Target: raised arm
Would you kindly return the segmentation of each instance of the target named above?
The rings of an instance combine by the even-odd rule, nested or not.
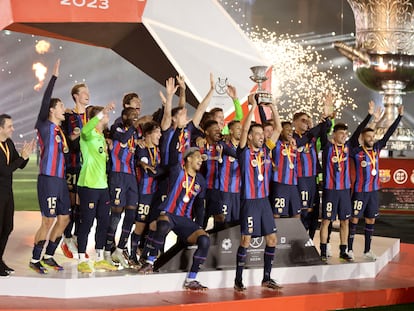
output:
[[[186,86],[184,76],[178,75],[176,77],[177,82],[179,86],[179,100],[178,107],[185,107],[186,99],[186,93],[185,95],[186,90]]]
[[[272,115],[274,127],[273,134],[272,133],[271,139],[275,144],[278,139],[282,130],[282,128],[280,118],[278,111],[276,107],[276,100],[271,104],[269,105],[272,111]]]
[[[241,149],[245,147],[247,143],[248,132],[250,127],[253,115],[255,110],[257,106],[257,103],[254,97],[254,94],[250,94],[248,98],[248,101],[251,105],[251,109],[248,114],[243,124],[241,135],[238,148],[239,147]]]
[[[57,78],[59,74],[60,59],[58,59],[55,64],[52,76],[48,84],[43,97],[40,110],[38,116],[38,123],[39,121],[43,122],[46,121],[49,117],[49,110],[50,100],[51,100],[54,87]]]
[[[375,108],[375,103],[371,100],[368,105],[368,113],[364,120],[360,123],[355,131],[349,140],[350,145],[353,149],[353,147],[357,147],[359,145],[359,141],[358,141],[361,131],[366,127],[370,120]]]
[[[166,82],[166,89],[167,95],[164,107],[164,111],[162,120],[161,121],[161,127],[162,131],[166,131],[171,125],[171,119],[172,101],[174,94],[179,86],[175,86],[175,83],[174,78],[170,77]]]
[[[203,114],[206,110],[213,95],[214,89],[214,78],[212,73],[210,73],[210,88],[207,94],[200,104],[198,106],[195,112],[192,120],[195,127],[198,127],[201,120]]]
[[[395,120],[390,126],[387,130],[385,134],[383,136],[378,142],[378,145],[381,150],[385,146],[387,142],[390,138],[397,128],[399,123],[400,122],[403,115],[404,110],[404,106],[403,105],[399,105],[401,106],[398,106],[398,116]]]

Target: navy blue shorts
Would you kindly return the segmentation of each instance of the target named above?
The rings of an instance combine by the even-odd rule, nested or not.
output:
[[[241,209],[240,226],[242,235],[249,235],[253,237],[265,236],[277,232],[276,227],[271,206],[269,200],[266,198],[261,198],[257,199],[245,199],[241,200]]]
[[[49,217],[55,217],[58,215],[69,215],[71,212],[71,206],[68,187],[65,179],[53,176],[39,175],[37,185],[38,198],[40,209],[42,216]]]
[[[219,215],[223,213],[222,207],[220,203],[220,194],[219,190],[215,189],[207,189],[206,192],[206,198],[205,196],[206,202],[206,217],[208,217],[214,215]]]
[[[225,216],[225,221],[226,223],[233,222],[238,222],[240,218],[240,193],[224,192],[220,192],[220,204],[222,207],[222,212]]]
[[[153,194],[140,194],[137,210],[136,217],[135,219],[137,221],[135,222],[148,223],[150,218],[151,205],[153,198]]]
[[[182,216],[175,215],[164,211],[161,211],[161,215],[164,215],[168,217],[170,222],[171,230],[183,241],[187,241],[188,237],[196,231],[200,229],[202,229],[199,225],[192,220],[186,217]]]
[[[345,220],[350,218],[352,210],[351,201],[350,190],[348,189],[341,190],[337,190],[323,189],[322,208],[322,219],[326,219],[335,220],[337,215],[339,220]]]
[[[292,217],[301,213],[302,205],[299,194],[297,185],[290,185],[273,182],[271,183],[270,202],[272,203],[273,211],[274,215],[287,216]]]
[[[363,217],[368,218],[377,218],[379,215],[379,206],[378,191],[373,191],[371,192],[354,192],[352,196],[352,202],[353,206],[352,217],[359,218]]]
[[[77,184],[80,171],[80,168],[67,168],[66,171],[66,181],[69,192],[73,193],[77,193],[78,192],[77,188],[78,190]]]
[[[298,178],[298,185],[297,185],[300,197],[302,204],[302,209],[306,211],[307,211],[308,208],[313,208],[314,203],[316,196],[317,189],[316,180],[315,176],[311,176],[309,177],[302,177]]]
[[[138,200],[138,188],[136,179],[135,175],[117,172],[111,172],[109,176],[109,187],[111,203],[111,207],[116,207],[137,206]]]

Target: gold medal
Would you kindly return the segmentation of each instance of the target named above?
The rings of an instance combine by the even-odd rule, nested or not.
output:
[[[224,162],[223,161],[223,160],[220,156],[218,159],[219,164],[220,163]]]
[[[297,151],[299,152],[303,152],[304,151],[304,147],[302,146],[298,148]]]
[[[189,196],[187,195],[186,194],[183,198],[183,202],[186,203],[188,203],[190,200]]]
[[[66,146],[63,147],[63,152],[66,153],[70,152],[69,151],[69,148]]]
[[[364,160],[362,161],[361,162],[361,167],[365,168],[367,166],[367,162]]]
[[[288,154],[287,150],[285,149],[282,150],[282,155],[285,156]]]
[[[201,155],[202,161],[207,161],[208,159],[208,155],[207,154],[203,154]]]
[[[81,131],[79,127],[75,127],[73,130],[73,134],[78,135],[79,135]]]
[[[258,164],[256,159],[252,159],[251,162],[252,167],[257,167]]]
[[[372,176],[376,176],[377,174],[377,170],[376,169],[372,169],[371,172]]]
[[[235,158],[231,156],[228,157],[230,158],[228,158],[230,162],[234,162],[235,160]]]
[[[331,160],[332,160],[333,163],[337,163],[338,161],[338,157],[337,156],[333,156]]]
[[[294,169],[294,164],[292,163],[290,163],[289,166],[290,169]]]
[[[263,181],[264,180],[264,176],[262,174],[258,174],[258,179],[259,181]]]

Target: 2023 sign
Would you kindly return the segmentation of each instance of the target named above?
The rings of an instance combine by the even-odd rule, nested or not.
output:
[[[101,9],[106,10],[104,9],[109,9],[109,0],[60,0],[60,4],[63,5],[67,6],[84,7],[95,9]]]

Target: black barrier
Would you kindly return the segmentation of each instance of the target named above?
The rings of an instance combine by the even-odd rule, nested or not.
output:
[[[318,265],[322,264],[319,254],[305,230],[299,218],[283,218],[276,221],[278,232],[278,243],[273,267],[286,267],[299,266]],[[234,269],[235,267],[237,250],[240,242],[240,229],[238,225],[221,231],[210,234],[210,240],[211,244],[208,256],[203,268],[205,270]],[[193,254],[197,246],[186,246],[183,242],[178,242],[158,259],[155,263],[154,269],[161,272],[173,272],[188,271],[192,261]],[[245,267],[249,268],[263,267],[263,257],[265,245],[265,240],[262,236],[257,238],[252,238],[247,254],[246,264]]]

